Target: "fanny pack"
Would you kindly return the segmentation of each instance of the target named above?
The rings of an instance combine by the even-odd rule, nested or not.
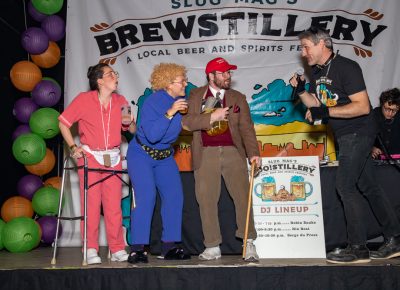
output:
[[[136,138],[135,138],[138,143],[142,148],[149,156],[155,160],[162,160],[170,156],[173,152],[173,151],[172,147],[165,149],[158,149],[150,147],[142,143],[136,135]]]
[[[114,167],[119,164],[120,160],[121,160],[120,149],[118,148],[111,149],[107,150],[103,150],[99,151],[95,150],[91,150],[88,145],[82,145],[81,147],[86,151],[94,156],[94,157],[98,163],[104,166],[109,167]]]

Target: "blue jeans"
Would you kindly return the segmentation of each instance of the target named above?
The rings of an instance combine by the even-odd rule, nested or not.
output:
[[[374,214],[382,228],[383,236],[388,237],[400,234],[400,224],[394,211],[390,203],[382,189],[373,181],[374,171],[374,166],[371,157],[371,150],[375,138],[372,136],[360,136],[355,133],[345,135],[338,138],[339,152],[339,165],[336,177],[336,188],[340,196],[343,203],[347,226],[348,244],[364,245],[367,241],[367,226],[363,219],[362,198],[361,192],[368,201],[371,208]]]

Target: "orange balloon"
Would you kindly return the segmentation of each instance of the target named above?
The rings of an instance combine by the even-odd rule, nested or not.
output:
[[[61,177],[55,176],[56,177],[51,177],[45,180],[44,182],[44,186],[51,186],[59,190],[61,190]]]
[[[52,41],[50,41],[47,50],[45,51],[41,54],[35,55],[31,54],[32,61],[37,65],[42,68],[50,68],[54,66],[58,63],[60,59],[61,53],[60,49],[56,42]]]
[[[35,164],[29,165],[25,165],[25,168],[31,173],[40,176],[44,175],[48,173],[54,168],[55,164],[55,157],[54,153],[50,149],[46,148],[46,153],[44,158],[39,162]]]
[[[10,75],[11,81],[16,88],[22,91],[26,92],[30,92],[42,78],[42,74],[40,69],[37,65],[32,62],[28,61],[20,61],[13,65],[10,71]]]
[[[1,208],[1,215],[2,219],[6,222],[8,222],[14,218],[19,217],[25,217],[32,218],[32,217],[34,213],[31,201],[24,197],[20,196],[13,196],[15,197],[11,197],[4,202]]]

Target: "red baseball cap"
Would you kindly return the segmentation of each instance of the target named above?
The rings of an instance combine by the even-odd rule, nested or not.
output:
[[[217,58],[215,58],[207,63],[206,67],[205,72],[207,75],[212,72],[215,71],[225,72],[229,70],[236,70],[238,66],[230,64],[223,58],[219,57]]]

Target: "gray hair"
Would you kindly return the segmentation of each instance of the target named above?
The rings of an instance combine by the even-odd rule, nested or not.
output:
[[[316,45],[318,44],[320,40],[323,40],[325,45],[328,49],[333,50],[333,43],[331,38],[327,31],[318,27],[309,27],[311,28],[299,34],[298,38],[301,40],[304,39],[308,39],[314,43]]]

